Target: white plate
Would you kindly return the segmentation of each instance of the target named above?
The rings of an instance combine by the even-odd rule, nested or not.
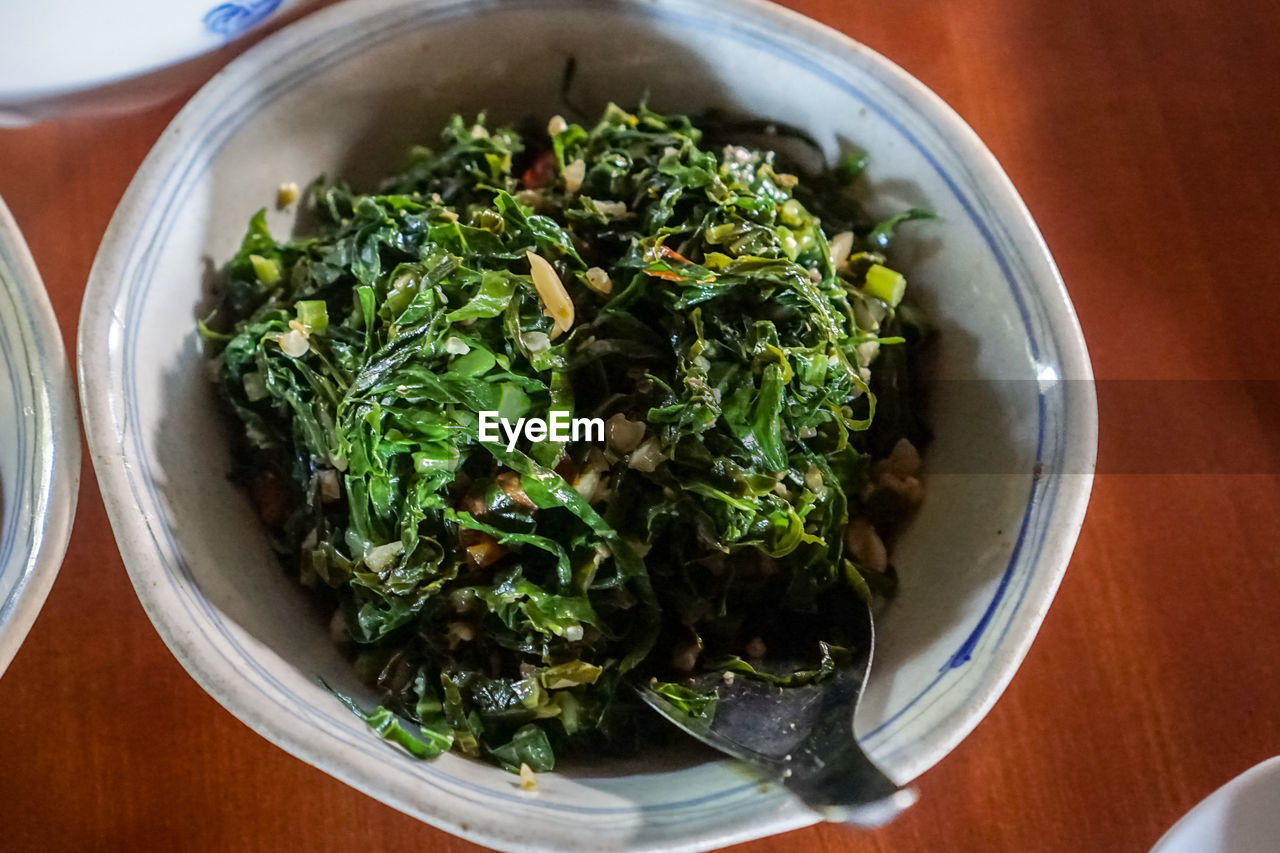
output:
[[[212,70],[183,65],[189,61],[218,50],[302,0],[3,0],[0,4],[0,126],[17,125],[71,113],[117,111],[158,102]]]
[[[71,528],[77,496],[81,453],[76,406],[60,332],[34,262],[8,209],[0,199],[0,675],[5,670],[34,621],[60,567]]]
[[[1196,806],[1167,832],[1152,849],[1151,853],[1273,853],[1280,848],[1280,756],[1260,763],[1221,787]]]
[[[80,337],[81,390],[90,448],[116,536],[138,594],[161,635],[192,676],[234,714],[279,746],[395,807],[486,845],[509,849],[690,849],[725,844],[800,826],[820,819],[783,791],[759,784],[727,760],[683,767],[654,757],[547,775],[537,796],[522,795],[510,774],[454,755],[417,763],[377,740],[321,686],[319,678],[370,701],[295,584],[280,571],[245,499],[228,481],[227,432],[207,380],[195,327],[208,265],[231,257],[254,210],[271,205],[277,185],[329,171],[366,182],[398,167],[409,142],[431,143],[449,112],[487,109],[498,121],[563,112],[559,91],[566,58],[577,57],[575,100],[596,109],[606,100],[633,101],[648,91],[656,107],[677,112],[717,105],[805,127],[831,156],[852,142],[870,151],[877,203],[885,210],[926,203],[941,217],[913,230],[915,252],[899,257],[941,332],[943,378],[990,380],[936,401],[927,500],[895,557],[903,581],[899,596],[880,621],[876,664],[856,726],[870,752],[897,780],[910,780],[945,756],[988,712],[1027,651],[1067,565],[1089,495],[1097,432],[1089,362],[1071,304],[1038,232],[1004,173],[969,128],[921,84],[864,46],[772,4],[750,0],[369,0],[324,10],[262,42],[226,68],[184,108],[145,161],[110,224],[86,290]],[[287,234],[293,217],[272,210],[271,227]]]

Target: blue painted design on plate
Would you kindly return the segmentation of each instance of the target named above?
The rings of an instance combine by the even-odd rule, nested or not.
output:
[[[237,0],[233,2],[225,2],[208,11],[202,19],[205,28],[214,34],[229,39],[238,37],[271,15],[281,4],[282,0]]]

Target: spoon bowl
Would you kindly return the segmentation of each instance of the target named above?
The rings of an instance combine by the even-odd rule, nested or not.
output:
[[[874,645],[874,627],[870,604],[865,602],[851,612],[848,627],[855,641],[851,659],[829,676],[796,686],[781,686],[768,680],[727,671],[702,673],[684,683],[696,692],[716,695],[715,704],[704,714],[691,713],[673,703],[647,683],[633,685],[640,698],[667,720],[695,738],[755,768],[765,776],[784,785],[809,806],[823,812],[827,819],[871,827],[885,824],[916,800],[913,790],[900,788],[874,764],[858,743],[854,733],[854,717],[869,674]],[[802,667],[787,665],[781,669],[794,673]]]

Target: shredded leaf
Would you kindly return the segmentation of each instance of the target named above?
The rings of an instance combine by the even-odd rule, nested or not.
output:
[[[676,683],[664,682],[652,679],[648,687],[665,699],[678,710],[694,718],[709,720],[713,718],[718,697],[714,691],[700,692]]]

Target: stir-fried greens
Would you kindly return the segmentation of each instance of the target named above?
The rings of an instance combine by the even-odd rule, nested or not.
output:
[[[861,162],[802,180],[782,170],[773,152],[708,144],[689,118],[610,107],[591,129],[554,117],[546,131],[522,134],[453,118],[437,151],[416,150],[406,170],[369,195],[321,178],[313,186],[314,236],[278,241],[258,213],[226,271],[224,301],[202,330],[216,351],[220,388],[238,420],[235,474],[248,488],[286,565],[335,609],[334,628],[363,676],[384,690],[385,706],[361,715],[379,733],[422,758],[454,748],[513,769],[549,770],[562,747],[620,745],[634,738],[645,715],[624,689],[627,679],[644,679],[694,714],[711,713],[715,699],[680,684],[690,672],[718,670],[786,685],[821,679],[845,656],[840,618],[856,600],[893,585],[882,538],[919,494],[916,451],[901,437],[917,437],[906,351],[919,333],[901,304],[905,282],[884,257],[895,228],[918,210],[876,224],[847,196]],[[552,410],[605,419],[605,440],[481,440],[480,412],[510,420],[550,417]]]

